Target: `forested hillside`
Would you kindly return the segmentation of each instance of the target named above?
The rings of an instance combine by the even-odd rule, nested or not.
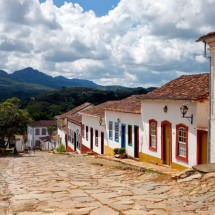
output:
[[[27,108],[31,116],[34,120],[49,119],[53,119],[57,115],[64,113],[70,110],[75,107],[87,102],[93,103],[95,105],[111,100],[119,100],[135,94],[143,94],[147,93],[147,90],[143,88],[135,88],[132,90],[118,90],[114,91],[108,90],[102,90],[87,88],[63,88],[60,90],[53,91],[33,97],[26,99],[22,100],[22,108]]]

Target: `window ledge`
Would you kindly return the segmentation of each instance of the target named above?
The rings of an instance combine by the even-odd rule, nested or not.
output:
[[[156,148],[154,147],[149,147],[149,150],[156,152],[157,152],[157,146]]]
[[[177,154],[176,159],[183,162],[188,163],[188,158],[186,157],[182,157],[178,155]]]

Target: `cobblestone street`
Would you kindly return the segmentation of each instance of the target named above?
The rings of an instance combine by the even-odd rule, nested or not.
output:
[[[123,214],[128,215],[161,214],[215,214],[215,175],[210,173],[205,175],[200,179],[195,179],[191,181],[181,183],[171,180],[169,176],[160,175],[150,171],[145,173],[138,171],[129,169],[126,165],[121,163],[88,156],[70,155],[62,155],[36,151],[36,153],[26,154],[16,157],[4,157],[0,158],[0,214],[33,215],[51,214],[98,215],[112,215]]]

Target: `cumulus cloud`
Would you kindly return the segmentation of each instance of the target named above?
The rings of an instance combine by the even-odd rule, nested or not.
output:
[[[54,5],[52,0],[48,0],[40,4],[38,0],[26,0],[6,1],[0,0],[0,57],[1,69],[11,72],[29,66],[53,76],[62,75],[68,78],[79,78],[92,80],[99,84],[109,85],[114,84],[134,87],[141,86],[159,86],[181,74],[189,74],[209,71],[208,61],[203,56],[203,44],[194,42],[199,37],[215,29],[213,18],[215,11],[214,0],[179,0],[175,1],[169,0],[143,0],[123,0],[105,16],[99,17],[92,11],[84,11],[80,5],[65,2],[60,8]]]

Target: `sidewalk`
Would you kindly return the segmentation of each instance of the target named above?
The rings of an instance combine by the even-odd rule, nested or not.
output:
[[[148,163],[140,161],[134,159],[126,158],[124,159],[116,158],[112,156],[103,155],[99,155],[98,157],[103,159],[112,160],[118,162],[119,162],[135,167],[141,171],[142,170],[149,170],[161,173],[161,174],[174,175],[180,172],[181,171],[175,170],[177,169],[172,169],[171,167],[163,165],[158,165],[150,163]]]

